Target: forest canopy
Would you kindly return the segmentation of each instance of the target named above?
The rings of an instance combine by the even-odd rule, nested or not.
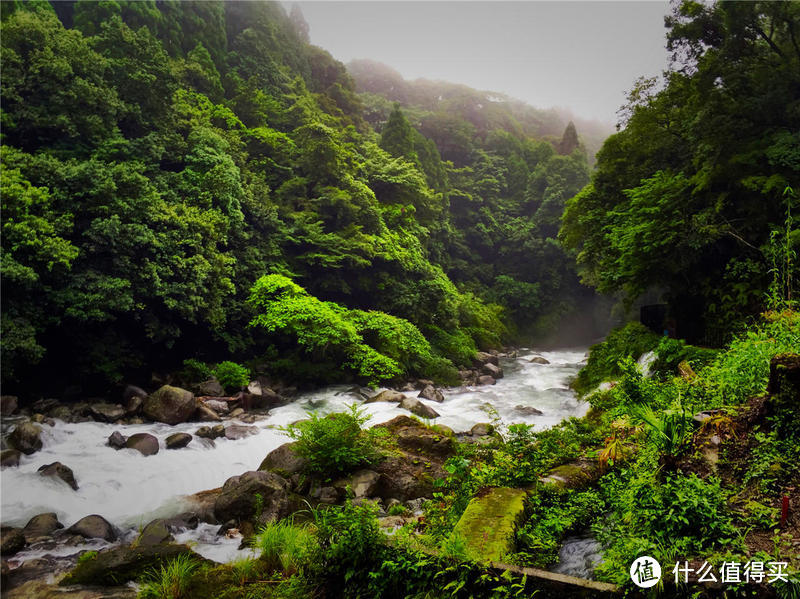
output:
[[[499,121],[483,132],[457,114],[448,120],[436,111],[418,123],[416,109],[359,92],[349,71],[325,51],[308,43],[308,28],[298,10],[288,16],[280,4],[265,2],[14,2],[2,3],[3,104],[2,109],[2,345],[4,382],[35,381],[52,390],[97,388],[179,365],[186,358],[258,360],[279,376],[289,373],[317,382],[347,378],[371,382],[412,375],[452,381],[457,367],[470,363],[475,349],[497,347],[533,322],[542,331],[575,306],[584,289],[555,238],[563,203],[588,181],[587,157],[573,126],[566,152],[559,135],[536,138],[533,132]],[[301,322],[277,324],[275,307],[252,301],[265,279],[300,286],[305,307],[346,331],[339,354],[301,343]]]

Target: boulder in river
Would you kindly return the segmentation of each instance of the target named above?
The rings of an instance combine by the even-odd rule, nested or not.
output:
[[[536,356],[529,360],[530,363],[532,363],[543,365],[547,365],[551,363],[548,360],[543,357],[539,356]]]
[[[544,413],[533,406],[516,405],[513,410],[518,414],[525,416],[541,415]]]
[[[13,414],[17,410],[18,406],[18,400],[17,396],[9,395],[2,395],[0,398],[0,413],[3,417],[7,417]]]
[[[487,363],[482,366],[481,371],[482,374],[491,376],[495,379],[503,378],[504,374],[502,368],[496,365],[491,363]]]
[[[492,385],[496,384],[496,379],[489,375],[482,375],[478,377],[477,382],[478,385]]]
[[[258,469],[270,471],[286,478],[288,478],[303,471],[308,464],[307,460],[300,456],[295,452],[296,442],[285,443],[272,451],[265,457]]]
[[[23,533],[28,543],[34,542],[42,538],[51,537],[55,531],[64,527],[58,519],[56,514],[51,512],[39,514],[30,519],[23,529]]]
[[[208,406],[203,402],[198,402],[195,413],[195,419],[199,421],[220,421],[222,420],[218,413]]]
[[[135,449],[146,456],[157,454],[159,450],[159,446],[158,439],[154,436],[148,433],[136,433],[128,438],[125,444],[125,447]]]
[[[161,519],[156,519],[147,524],[139,535],[136,541],[137,546],[147,546],[158,545],[164,543],[173,542],[174,538],[165,520]]]
[[[207,399],[201,402],[205,407],[209,408],[218,414],[224,414],[229,412],[229,406],[227,401],[218,399]]]
[[[113,423],[121,419],[127,415],[126,409],[119,404],[104,403],[98,403],[90,405],[90,412],[92,416],[96,421]]]
[[[114,431],[108,438],[107,445],[114,448],[118,450],[124,448],[127,440],[119,431]]]
[[[211,378],[196,385],[193,388],[198,396],[225,396],[225,390],[219,381],[219,380],[212,376]]]
[[[258,434],[259,430],[258,427],[245,425],[233,424],[225,428],[225,438],[232,440],[237,440]]]
[[[433,419],[440,416],[434,409],[426,405],[417,399],[415,398],[405,398],[400,404],[400,408],[407,410],[422,418]]]
[[[115,586],[129,581],[138,579],[144,574],[158,569],[181,555],[187,555],[199,564],[208,561],[194,553],[187,545],[168,543],[150,545],[125,545],[101,551],[91,558],[82,561],[64,578],[60,581],[60,585],[88,585]]]
[[[441,403],[444,401],[444,396],[442,392],[431,385],[427,385],[422,389],[418,395],[418,397],[432,401],[435,401]]]
[[[164,385],[145,399],[143,408],[144,414],[152,420],[174,425],[187,421],[194,413],[197,407],[194,396],[190,391],[177,387]]]
[[[41,476],[48,476],[58,478],[62,480],[74,490],[78,490],[78,486],[72,470],[68,467],[59,462],[56,462],[39,467],[38,471]]]
[[[101,538],[107,541],[112,542],[116,540],[118,536],[115,528],[104,518],[98,515],[90,515],[81,519],[66,530],[67,533],[83,536],[85,538]]]
[[[498,360],[497,356],[486,352],[478,351],[475,355],[474,361],[473,362],[476,367],[480,367],[485,364],[490,363],[498,366]]]
[[[21,528],[3,527],[0,531],[0,555],[5,556],[14,555],[25,547],[26,540]]]
[[[190,443],[193,438],[191,434],[180,432],[171,435],[167,437],[165,441],[167,449],[177,449],[185,447]]]
[[[8,449],[0,451],[0,468],[4,469],[10,467],[18,467],[21,454],[20,450],[12,449]]]
[[[249,521],[260,523],[264,523],[282,518],[290,514],[291,504],[288,495],[289,484],[285,479],[271,472],[261,471],[248,471],[241,475],[229,478],[224,484],[221,492],[217,497],[214,504],[214,515],[219,522],[226,522],[230,520]]]
[[[475,437],[486,436],[492,434],[494,431],[494,425],[487,423],[477,423],[470,429],[470,434]]]
[[[365,401],[365,403],[382,402],[399,403],[406,399],[406,396],[400,392],[389,389],[382,391],[374,396]]]
[[[18,424],[8,437],[8,442],[11,447],[18,450],[27,455],[31,455],[42,448],[42,441],[40,437],[42,430],[40,427],[30,422],[23,422]]]

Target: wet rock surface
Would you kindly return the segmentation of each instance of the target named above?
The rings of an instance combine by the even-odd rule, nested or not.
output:
[[[154,436],[148,433],[136,433],[128,438],[125,443],[125,448],[135,449],[145,456],[157,454],[159,450],[159,446],[158,439]]]
[[[78,490],[78,485],[75,479],[73,471],[70,468],[59,462],[55,462],[50,464],[41,466],[38,470],[39,474],[43,476],[47,476],[57,478],[61,480],[74,490]]]
[[[67,533],[79,535],[85,538],[99,538],[111,542],[115,541],[118,536],[116,529],[104,517],[97,515],[90,515],[81,519],[67,529]]]

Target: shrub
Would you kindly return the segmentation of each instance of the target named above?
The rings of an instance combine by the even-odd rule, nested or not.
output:
[[[379,457],[374,444],[385,431],[381,429],[362,429],[363,425],[369,420],[370,416],[365,416],[363,411],[354,404],[349,407],[349,412],[334,413],[321,417],[314,413],[309,413],[309,418],[281,429],[296,442],[295,452],[309,462],[307,468],[310,472],[332,477],[374,461]]]
[[[250,382],[250,374],[247,368],[234,362],[228,361],[224,361],[218,365],[214,371],[214,375],[227,392],[234,392],[239,390]]]
[[[619,364],[624,358],[630,358],[636,360],[643,354],[656,348],[661,338],[638,322],[632,322],[610,332],[604,341],[591,347],[588,363],[579,373],[573,385],[576,391],[583,395],[589,392],[602,382],[616,378],[622,374]]]
[[[207,380],[213,376],[213,372],[208,366],[208,365],[196,359],[191,358],[184,360],[183,365],[184,367],[180,374],[182,379],[189,382],[195,382]]]

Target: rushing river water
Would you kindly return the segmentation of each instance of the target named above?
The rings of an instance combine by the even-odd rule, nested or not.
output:
[[[268,417],[255,423],[259,434],[238,440],[217,439],[213,447],[197,437],[184,449],[166,451],[163,439],[175,432],[194,433],[200,425],[196,422],[172,426],[156,423],[123,426],[92,422],[69,424],[57,420],[55,427],[43,426],[43,449],[30,456],[22,456],[19,467],[2,470],[0,493],[3,502],[0,516],[4,525],[23,526],[33,515],[53,511],[66,527],[88,514],[100,514],[132,537],[136,530],[154,518],[172,516],[184,510],[183,496],[222,485],[227,478],[256,468],[268,453],[288,440],[277,427],[304,418],[309,410],[322,414],[343,410],[349,403],[360,402],[347,386],[333,386],[299,396],[290,404],[271,410]],[[566,418],[585,414],[589,404],[578,401],[567,385],[584,363],[584,348],[539,352],[523,349],[515,359],[500,359],[506,376],[492,386],[444,389],[444,403],[424,401],[442,415],[434,422],[448,426],[457,432],[468,431],[475,423],[489,421],[485,405],[493,406],[504,423],[526,422],[540,429],[551,427]],[[194,540],[200,552],[213,559],[229,559],[238,541],[227,541],[213,534],[217,527],[202,525],[178,540]],[[106,445],[109,435],[116,429],[126,436],[141,432],[151,433],[160,439],[161,449],[158,454],[146,457],[132,449],[115,450]],[[79,489],[75,492],[59,480],[38,475],[37,468],[58,460],[73,470]],[[390,403],[371,403],[363,406],[371,418],[369,424],[380,423],[407,412]],[[523,415],[516,406],[535,407],[543,415]],[[40,554],[33,548],[15,557],[20,561]],[[529,362],[536,355],[546,358],[551,364],[544,365]],[[3,435],[7,434],[15,419],[3,422]]]

